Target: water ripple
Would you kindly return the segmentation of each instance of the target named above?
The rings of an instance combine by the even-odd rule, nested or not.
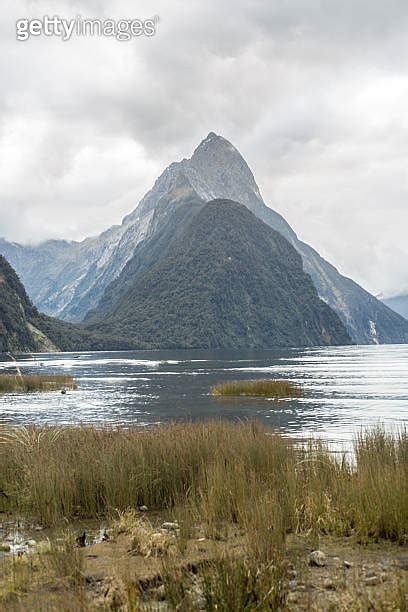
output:
[[[178,419],[198,419],[221,416],[231,419],[255,416],[293,436],[320,435],[330,440],[347,441],[362,428],[380,423],[392,428],[404,426],[408,412],[408,345],[403,345],[332,347],[306,349],[280,349],[268,351],[165,351],[39,354],[19,356],[17,364],[25,373],[70,373],[77,381],[79,388],[64,395],[57,393],[12,394],[0,396],[0,422],[19,424],[74,424],[78,423],[144,425]],[[232,400],[215,399],[209,393],[210,387],[221,380],[265,377],[285,378],[303,386],[306,395],[302,398],[280,402],[243,398]],[[0,371],[12,372],[16,363],[0,361]]]

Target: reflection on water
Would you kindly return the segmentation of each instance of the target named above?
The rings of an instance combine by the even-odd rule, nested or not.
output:
[[[408,412],[408,345],[315,348],[311,349],[284,349],[264,351],[158,351],[38,354],[20,356],[18,363],[24,373],[61,373],[74,375],[79,388],[62,396],[59,392],[27,394],[0,395],[0,422],[17,424],[50,423],[66,424],[79,423],[144,425],[178,419],[195,420],[219,415],[230,419],[254,416],[295,436],[318,434],[330,440],[347,440],[362,427],[382,423],[389,427],[400,426],[406,421]],[[260,399],[216,399],[209,396],[209,387],[225,379],[260,378],[265,377],[286,378],[305,387],[305,397],[278,402]],[[16,364],[0,361],[0,371],[12,371]]]

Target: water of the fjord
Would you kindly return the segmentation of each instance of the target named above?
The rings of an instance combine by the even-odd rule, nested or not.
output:
[[[16,424],[68,424],[91,423],[101,426],[105,424],[146,425],[184,419],[195,420],[221,416],[230,419],[258,418],[292,436],[318,435],[330,441],[349,443],[354,434],[363,428],[380,424],[395,429],[405,425],[408,415],[408,345],[381,345],[257,351],[157,351],[37,354],[18,356],[18,363],[23,373],[71,374],[76,380],[79,388],[64,395],[59,392],[0,395],[0,423]],[[304,398],[279,401],[249,398],[221,399],[212,397],[209,392],[211,386],[221,381],[233,379],[254,379],[268,377],[288,379],[304,387]],[[16,363],[2,361],[0,365],[0,372],[13,372]]]

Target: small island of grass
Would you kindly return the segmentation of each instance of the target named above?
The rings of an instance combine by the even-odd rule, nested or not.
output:
[[[227,381],[217,384],[211,388],[211,394],[215,396],[246,396],[261,397],[276,398],[299,397],[303,395],[302,389],[298,386],[286,380],[265,379],[259,380],[249,380]]]
[[[50,391],[68,389],[75,389],[76,385],[74,379],[68,375],[42,375],[0,374],[0,393],[26,392],[45,391]]]

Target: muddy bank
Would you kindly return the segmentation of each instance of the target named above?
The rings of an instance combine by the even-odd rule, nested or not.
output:
[[[208,610],[213,609],[208,593],[210,575],[224,562],[228,568],[239,568],[240,563],[247,563],[246,533],[230,524],[210,535],[203,526],[185,525],[171,514],[139,511],[108,523],[79,521],[52,529],[31,521],[15,520],[3,516],[1,522],[2,542],[11,546],[9,551],[3,552],[0,561],[0,599],[5,610],[60,610],[77,609],[92,610],[187,609]],[[354,609],[387,610],[406,609],[408,593],[408,547],[389,543],[358,544],[353,538],[305,537],[290,535],[283,551],[277,551],[276,565],[281,573],[279,584],[282,610],[345,610]],[[270,609],[251,602],[249,593],[248,607],[234,609]]]

